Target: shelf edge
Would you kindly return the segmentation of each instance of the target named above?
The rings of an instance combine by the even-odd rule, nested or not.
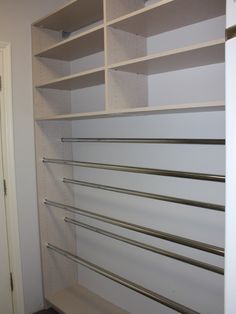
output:
[[[73,40],[77,40],[77,39],[85,37],[85,36],[97,31],[98,31],[105,28],[104,24],[97,26],[92,28],[77,35],[67,39],[59,42],[56,44],[52,45],[47,48],[42,50],[35,54],[33,55],[36,57],[41,57],[41,55],[48,52],[53,49],[57,48],[64,45],[65,44],[72,42]]]
[[[217,45],[225,44],[225,40],[224,38],[220,38],[220,39],[204,42],[203,43],[186,46],[182,48],[179,48],[166,51],[160,53],[152,54],[151,55],[137,58],[128,60],[129,61],[123,61],[118,63],[112,64],[108,66],[108,69],[116,69],[120,67],[143,62],[160,58],[166,57],[172,55],[179,54],[204,48],[211,47]]]
[[[189,104],[173,105],[154,107],[142,107],[130,109],[110,110],[105,111],[90,112],[74,114],[57,115],[44,117],[35,117],[35,121],[66,120],[72,120],[93,119],[100,118],[126,116],[147,115],[158,114],[179,112],[204,111],[220,110],[224,110],[225,106],[223,100],[218,102],[196,103]]]
[[[93,74],[100,72],[105,71],[105,67],[100,67],[98,68],[97,68],[85,71],[71,75],[66,76],[53,80],[52,80],[40,85],[36,85],[35,88],[43,88],[47,87],[50,88],[49,85],[51,85],[65,81],[69,80],[74,79],[88,75]]]
[[[161,7],[164,5],[168,4],[168,3],[176,1],[177,0],[164,0],[162,1],[161,1],[152,5],[150,5],[146,7],[136,10],[130,13],[126,14],[122,16],[111,20],[107,22],[107,26],[111,26],[115,25],[115,24],[133,17],[143,13],[145,13],[159,7]]]

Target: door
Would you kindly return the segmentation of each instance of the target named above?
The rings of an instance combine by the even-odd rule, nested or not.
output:
[[[13,314],[12,297],[10,281],[9,253],[8,250],[7,230],[6,211],[5,205],[4,186],[3,180],[4,178],[2,156],[2,146],[1,139],[2,141],[1,125],[0,121],[0,314]],[[1,49],[0,51],[0,77],[2,72],[3,66],[3,59]],[[0,87],[0,102],[3,101],[2,93]]]

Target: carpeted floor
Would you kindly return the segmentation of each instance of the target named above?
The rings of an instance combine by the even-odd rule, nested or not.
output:
[[[32,314],[58,314],[58,312],[56,312],[56,311],[52,309],[47,309],[49,310],[45,310],[34,313]]]

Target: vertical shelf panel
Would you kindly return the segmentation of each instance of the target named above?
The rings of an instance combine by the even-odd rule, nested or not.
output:
[[[146,75],[131,73],[127,73],[110,69],[108,73],[108,89],[109,87],[108,96],[109,110],[129,108],[130,109],[132,108],[145,107],[148,102],[148,98],[147,91],[148,91],[147,84],[147,77]]]
[[[60,158],[72,158],[72,149],[71,145],[61,145],[58,139],[65,134],[72,135],[70,122],[59,121],[54,123],[40,122],[35,123],[36,156],[38,197],[38,203],[40,230],[41,249],[43,268],[43,274],[44,290],[45,296],[49,296],[76,283],[77,275],[77,267],[65,260],[54,256],[47,250],[46,245],[47,241],[52,241],[63,247],[66,247],[73,251],[76,249],[76,241],[75,228],[71,228],[64,224],[63,217],[65,214],[64,210],[59,211],[51,209],[45,207],[44,202],[44,198],[51,197],[64,201],[73,202],[74,200],[73,193],[69,190],[60,182],[60,178],[66,175],[71,176],[73,173],[72,169],[67,167],[54,168],[45,166],[42,161],[45,154],[51,154]]]

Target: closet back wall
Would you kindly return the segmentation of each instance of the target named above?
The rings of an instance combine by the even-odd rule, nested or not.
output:
[[[78,227],[77,254],[85,259],[104,267],[152,290],[156,289],[159,293],[195,309],[200,313],[223,313],[224,297],[224,283],[223,276],[215,274],[144,251],[105,237]],[[75,206],[125,221],[131,221],[136,224],[209,243],[224,247],[224,219],[222,213],[200,208],[178,204],[174,204],[80,186],[67,186],[75,191]],[[73,143],[73,160],[144,167],[224,174],[224,146],[188,145],[80,143]],[[182,138],[186,137],[193,138],[224,138],[224,111],[216,112],[182,113],[154,116],[128,117],[72,122],[72,137],[106,137],[108,133],[110,137]],[[224,204],[224,184],[216,183],[129,173],[74,167],[73,179],[123,188],[215,203]],[[124,308],[131,313],[140,314],[147,313],[152,314],[156,313],[169,314],[175,312],[105,279],[85,268],[78,267],[78,279],[81,284],[113,303]],[[146,236],[137,234],[84,217],[78,216],[76,220],[158,247],[172,251],[223,267],[223,259],[189,249],[157,239],[151,239]],[[61,166],[52,165],[50,169],[54,169]]]
[[[25,314],[30,314],[40,309],[43,305],[41,271],[38,231],[38,225],[36,201],[35,164],[33,114],[32,96],[31,35],[31,30],[30,25],[33,21],[57,8],[67,2],[66,0],[22,0],[18,1],[14,0],[0,0],[0,41],[11,43],[12,51],[13,104],[14,121],[15,155],[16,178],[17,188],[17,199],[19,223],[21,252],[25,303]]]

